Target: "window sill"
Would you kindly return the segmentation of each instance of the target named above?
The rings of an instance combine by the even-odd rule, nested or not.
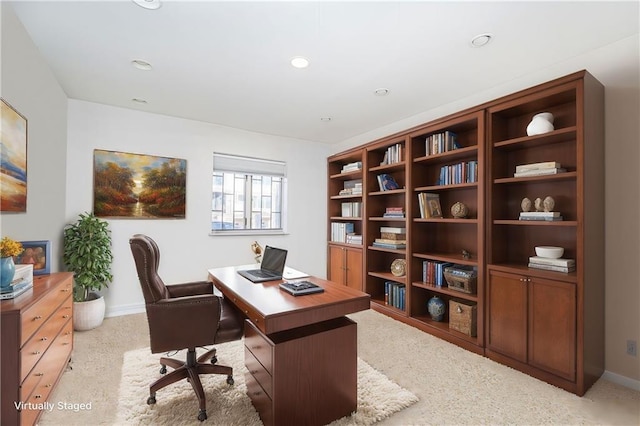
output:
[[[249,229],[244,230],[222,230],[218,231],[216,230],[212,230],[209,232],[209,236],[235,236],[244,235],[242,236],[251,235],[288,235],[288,232],[281,230],[267,230]]]

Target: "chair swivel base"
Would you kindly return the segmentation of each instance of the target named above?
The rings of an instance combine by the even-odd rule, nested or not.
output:
[[[199,376],[203,374],[227,374],[227,384],[233,385],[234,381],[232,375],[233,369],[227,366],[213,365],[217,360],[215,357],[215,349],[208,351],[196,359],[195,348],[189,348],[185,362],[171,358],[161,358],[160,363],[162,367],[159,373],[166,374],[166,365],[175,369],[150,385],[150,395],[147,400],[147,404],[151,405],[156,403],[156,392],[165,387],[186,378],[192,386],[199,400],[199,405],[198,420],[203,421],[207,419],[206,408],[206,400],[202,384]],[[211,364],[205,362],[211,357]]]

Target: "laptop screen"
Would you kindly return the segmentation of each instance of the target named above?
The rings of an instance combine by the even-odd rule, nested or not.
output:
[[[287,254],[287,250],[282,249],[273,247],[266,245],[261,265],[261,270],[265,270],[277,273],[277,274],[282,275],[285,265]]]

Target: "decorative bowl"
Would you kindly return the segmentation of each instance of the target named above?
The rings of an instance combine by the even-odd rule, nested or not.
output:
[[[536,246],[535,249],[536,255],[540,257],[551,258],[558,259],[556,258],[561,258],[564,252],[564,248],[560,247],[550,246]]]

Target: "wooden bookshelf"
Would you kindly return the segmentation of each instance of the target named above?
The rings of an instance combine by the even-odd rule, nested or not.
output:
[[[602,85],[586,71],[581,71],[412,128],[329,158],[329,219],[336,220],[342,164],[360,158],[362,162],[363,196],[362,216],[355,227],[363,233],[362,258],[362,290],[370,294],[372,308],[424,331],[581,396],[603,374],[604,362],[604,130],[604,102]],[[450,263],[477,270],[476,291],[472,294],[422,281],[424,261]],[[529,268],[528,261],[536,245],[562,246],[565,250],[563,257],[576,259],[576,272],[565,273]],[[552,196],[563,221],[519,221],[522,199]],[[477,308],[477,333],[474,337],[450,328],[448,306],[450,301],[473,305]],[[557,161],[567,171],[555,175],[514,177],[515,166],[546,161]],[[383,226],[406,228],[406,248],[394,249],[374,246]],[[533,115],[550,111],[554,116],[554,131],[529,137],[525,130]],[[425,218],[421,216],[418,196],[420,192],[438,193],[442,217]],[[385,302],[385,284],[389,280],[406,285],[405,304],[402,310]],[[446,185],[441,174],[442,167],[476,162],[477,177],[473,180],[457,179],[461,169],[452,167]],[[447,303],[447,313],[442,321],[434,321],[428,313],[427,302],[435,294]],[[377,176],[382,173],[392,175],[401,188],[384,191],[379,188]],[[390,264],[397,258],[406,259],[406,277],[395,277],[390,272]],[[470,213],[464,218],[453,218],[450,209],[455,202],[464,202]],[[401,146],[398,162],[381,164],[390,146]],[[384,217],[385,208],[404,206],[405,218]],[[434,148],[433,140],[445,143]],[[449,144],[453,133],[457,144]]]

